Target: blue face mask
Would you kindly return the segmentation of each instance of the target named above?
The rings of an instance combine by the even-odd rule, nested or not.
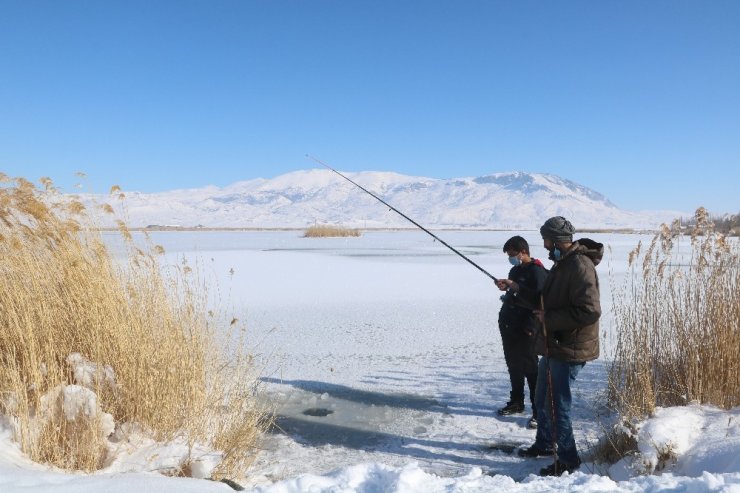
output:
[[[559,248],[554,248],[552,251],[553,260],[558,261],[561,259],[561,252]]]
[[[517,256],[510,256],[509,259],[510,264],[514,266],[520,265],[521,263],[521,261],[519,257]]]

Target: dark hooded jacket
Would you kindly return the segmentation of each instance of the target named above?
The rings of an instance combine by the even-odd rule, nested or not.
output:
[[[584,238],[576,241],[550,271],[541,293],[545,312],[545,328],[538,335],[537,349],[539,354],[546,354],[550,357],[567,362],[584,362],[596,359],[599,355],[599,319],[601,314],[599,280],[595,268],[603,257],[603,244]],[[525,289],[520,295],[534,302],[538,294]],[[545,350],[543,332],[547,333],[547,354]]]
[[[499,327],[501,331],[513,336],[526,336],[537,332],[537,322],[532,310],[535,306],[522,304],[519,300],[517,294],[510,290],[501,297],[502,305],[499,314]],[[530,262],[515,266],[510,270],[508,278],[529,289],[538,292],[542,290],[548,272],[537,258]]]

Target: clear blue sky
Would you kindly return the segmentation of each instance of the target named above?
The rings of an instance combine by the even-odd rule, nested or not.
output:
[[[72,190],[76,170],[88,173],[87,186],[102,193],[115,183],[128,190],[154,191],[219,184],[317,167],[303,156],[314,154],[342,171],[387,170],[442,179],[516,170],[554,173],[597,190],[625,209],[669,209],[689,211],[702,204],[715,213],[740,211],[740,2],[734,0],[692,1],[524,1],[180,0],[0,0],[0,171],[33,179],[48,175],[67,190]]]

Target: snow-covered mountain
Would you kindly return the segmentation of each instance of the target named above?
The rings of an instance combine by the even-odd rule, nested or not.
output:
[[[601,194],[571,181],[549,174],[514,172],[499,173],[478,177],[439,179],[403,175],[391,172],[359,172],[344,174],[421,224],[433,228],[467,228],[534,229],[552,215],[562,215],[570,219],[577,228],[653,228],[680,215],[674,211],[653,211],[633,212],[619,209]],[[414,227],[370,196],[329,170],[312,169],[292,172],[270,179],[256,179],[238,182],[222,188],[211,186],[202,188],[153,193],[126,192],[125,205],[129,225],[133,227],[160,226],[247,228],[301,228],[318,223],[339,224],[350,227],[369,228]],[[97,202],[105,200],[115,206],[119,201],[97,196]]]

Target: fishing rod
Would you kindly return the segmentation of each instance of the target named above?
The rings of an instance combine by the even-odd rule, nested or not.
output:
[[[424,227],[397,209],[375,194],[360,185],[346,176],[315,157],[307,154],[306,157],[327,168],[374,198],[407,220],[442,244],[483,273],[495,282],[499,280],[498,279],[453,247]]]

